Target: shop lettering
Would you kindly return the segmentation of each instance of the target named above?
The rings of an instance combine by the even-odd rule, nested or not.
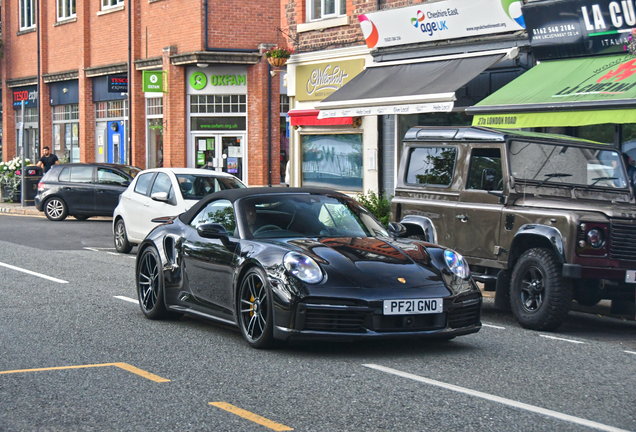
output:
[[[246,85],[246,75],[212,75],[210,78],[210,84],[213,86],[229,86],[233,85],[236,86],[242,85]]]
[[[112,77],[111,79],[111,83],[114,84],[126,84],[128,83],[128,79],[126,78],[122,78]]]
[[[636,15],[633,0],[624,0],[620,1],[611,1],[608,6],[612,25],[616,28],[620,28],[625,25],[630,27],[636,25]],[[587,32],[596,32],[608,30],[608,26],[605,21],[604,14],[599,4],[593,4],[588,11],[588,6],[581,6],[581,11]]]
[[[432,36],[434,32],[439,31],[448,30],[448,28],[446,24],[446,21],[439,21],[435,22],[428,22],[420,24],[420,28],[423,33],[428,33],[429,36]]]
[[[15,103],[19,104],[20,102],[25,101],[25,103],[31,102],[35,103],[37,100],[37,91],[33,91],[29,92],[25,90],[23,91],[15,91],[13,94],[14,103]]]
[[[427,11],[427,17],[430,19],[435,19],[445,17],[454,16],[459,15],[459,12],[457,8],[453,9],[448,8],[448,9],[444,11],[442,10],[434,12],[429,11],[428,13]]]
[[[332,66],[328,65],[322,70],[319,68],[312,71],[306,87],[308,95],[313,95],[315,92],[327,89],[336,90],[344,84],[344,80],[349,76],[345,71],[338,66],[333,66],[333,72],[330,73]]]
[[[506,116],[504,117],[492,117],[484,118],[482,117],[478,119],[478,126],[486,126],[509,125],[515,125],[517,121],[517,116]]]

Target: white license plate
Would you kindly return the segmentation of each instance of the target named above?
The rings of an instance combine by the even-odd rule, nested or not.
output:
[[[383,315],[399,315],[420,314],[443,313],[443,299],[404,299],[402,300],[384,300],[383,307]]]
[[[636,270],[628,270],[626,271],[625,282],[628,283],[636,283]]]

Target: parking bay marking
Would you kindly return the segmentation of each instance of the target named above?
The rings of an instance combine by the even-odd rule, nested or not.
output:
[[[563,341],[571,343],[580,344],[585,344],[585,342],[568,339],[551,336],[545,335],[539,335],[540,337],[544,337],[544,338],[556,340]]]
[[[628,351],[623,351],[626,353],[636,355],[636,352]]]
[[[237,407],[228,403],[222,402],[210,402],[209,404],[256,423],[276,431],[290,431],[294,429],[276,422],[275,422],[250,412]]]
[[[138,304],[138,300],[131,298],[123,296],[115,296],[113,297],[127,302]]]
[[[592,421],[531,405],[463,387],[445,383],[394,369],[374,364],[363,364],[363,366],[390,374],[453,391],[499,403],[512,407],[532,412],[561,420],[599,430],[611,432],[629,432],[626,430],[617,428]]]
[[[35,272],[18,267],[14,266],[4,263],[0,262],[0,266],[4,267],[20,272],[28,274],[34,276],[38,277],[58,283],[62,284],[66,284],[70,282],[66,281],[48,276],[40,273]]]
[[[20,373],[35,372],[59,370],[78,369],[100,367],[113,366],[117,367],[155,382],[161,383],[162,382],[169,382],[170,380],[166,379],[145,371],[129,364],[120,362],[115,363],[111,363],[87,365],[66,366],[30,369],[4,371],[0,371],[0,375]]]
[[[497,329],[501,329],[503,330],[507,328],[500,326],[499,326],[488,324],[482,323],[482,326],[485,327],[493,328]]]

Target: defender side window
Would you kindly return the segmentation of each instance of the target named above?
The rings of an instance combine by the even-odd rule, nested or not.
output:
[[[500,148],[474,148],[471,153],[470,166],[466,189],[473,190],[500,191],[503,189],[503,179]]]
[[[407,183],[422,185],[428,185],[449,187],[452,181],[456,158],[457,149],[454,147],[419,147],[411,150],[406,178]]]

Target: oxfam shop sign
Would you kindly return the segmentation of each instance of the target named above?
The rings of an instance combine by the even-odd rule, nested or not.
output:
[[[230,66],[226,67],[206,68],[188,68],[187,73],[187,94],[247,94],[247,71],[246,67],[239,67]]]

